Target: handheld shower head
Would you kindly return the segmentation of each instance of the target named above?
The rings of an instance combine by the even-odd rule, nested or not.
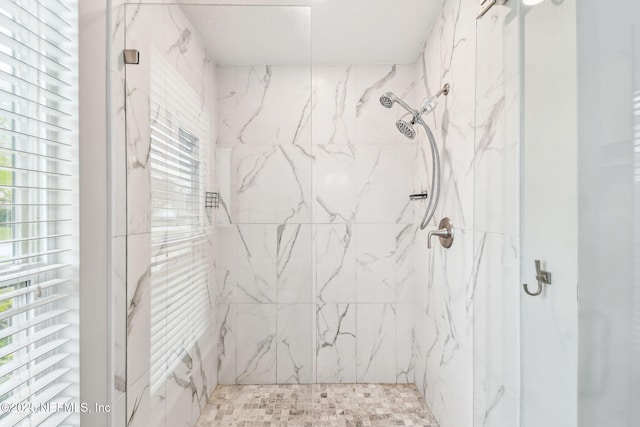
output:
[[[381,95],[379,99],[382,106],[386,108],[391,108],[396,101],[397,103],[397,98],[392,92],[388,92]]]
[[[415,123],[415,116],[414,118],[411,122],[407,122],[401,119],[396,122],[396,126],[399,131],[408,138],[410,139],[414,139],[416,135],[416,132],[413,126]]]

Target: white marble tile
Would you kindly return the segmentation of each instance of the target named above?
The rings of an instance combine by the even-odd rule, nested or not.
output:
[[[237,309],[237,355],[236,384],[272,384],[276,382],[276,304],[238,304]]]
[[[191,361],[191,381],[185,389],[190,394],[191,419],[193,425],[199,416],[201,411],[206,405],[213,390],[208,388],[209,382],[207,371],[207,362],[211,363],[213,360],[206,357],[208,352],[215,353],[215,346],[208,345],[205,347],[201,347],[202,340],[195,343],[187,353]]]
[[[473,353],[471,349],[462,348],[454,357],[455,361],[441,365],[441,361],[437,356],[427,361],[425,388],[425,398],[432,412],[442,427],[473,426],[473,388],[472,384],[473,366]],[[434,356],[439,350],[437,344],[430,355]]]
[[[351,223],[355,220],[356,200],[356,170],[355,149],[354,145],[340,144],[314,145],[313,150],[314,159],[313,170],[313,223]]]
[[[396,107],[390,110],[382,107],[379,101],[380,96],[386,92],[391,91],[411,105],[415,104],[416,73],[413,65],[386,65],[372,66],[356,66],[356,144],[383,144],[398,143],[411,144],[411,141],[398,132],[395,125],[396,120],[406,115],[406,110]]]
[[[232,276],[236,268],[236,253],[237,241],[239,238],[239,232],[237,226],[232,226],[228,227],[218,227],[216,230],[216,239],[214,245],[214,266],[217,284],[216,291],[217,303],[228,303],[232,301],[235,280]]]
[[[216,155],[216,184],[220,199],[220,206],[217,213],[217,223],[219,226],[223,226],[231,224],[231,214],[230,210],[231,202],[231,190],[232,168],[231,164],[232,160],[232,147],[230,146],[225,147],[217,146],[215,151]]]
[[[126,7],[126,18],[127,32],[126,45],[148,53],[140,56],[140,64],[127,67],[125,92],[126,112],[126,147],[127,175],[127,234],[135,234],[149,232],[151,228],[150,218],[151,210],[150,169],[150,121],[151,113],[150,108],[151,86],[151,48],[162,51],[163,37],[161,30],[155,23],[164,21],[165,8],[159,5],[155,6],[145,6],[144,13],[139,13],[139,9],[132,7]]]
[[[229,210],[232,223],[305,223],[310,221],[311,211],[311,167],[312,159],[310,150],[299,146],[247,145],[239,144],[233,148],[231,171],[231,194]]]
[[[415,364],[415,382],[416,386],[421,393],[423,397],[426,396],[427,378],[427,362],[430,358],[432,352],[439,337],[435,334],[431,335],[426,332],[431,329],[427,326],[432,323],[425,310],[422,304],[417,304],[414,314],[415,324],[415,346],[414,350]]]
[[[356,244],[353,226],[345,224],[320,224],[314,225],[315,231],[316,261],[316,299],[319,304],[330,302],[338,302],[347,303],[356,301]]]
[[[281,172],[276,183],[278,207],[277,223],[309,223],[311,219],[312,183],[312,169],[313,159],[311,151],[311,147],[306,147],[295,145],[279,146],[279,149],[282,157],[281,164]]]
[[[483,383],[474,385],[474,426],[489,427],[501,427],[507,425],[513,425],[518,423],[520,400],[517,393],[511,390],[506,389],[505,386],[497,383],[491,384]]]
[[[409,195],[414,193],[415,154],[413,146],[398,144],[394,145],[368,145],[356,147],[356,188],[357,194],[356,223],[412,223],[414,219],[414,205],[409,199]]]
[[[477,4],[452,1],[448,0],[443,3],[443,10],[425,43],[425,47],[416,64],[419,77],[418,91],[417,95],[419,100],[429,95],[435,95],[447,81],[451,86],[451,90],[448,96],[440,99],[439,104],[447,103],[447,107],[473,109],[473,105],[464,103],[465,99],[473,100],[476,80],[476,25],[471,23],[476,23]],[[439,105],[435,115],[444,118],[441,114],[443,110]]]
[[[127,366],[127,384],[132,384],[149,370],[151,339],[150,335],[151,327],[151,283],[150,279],[151,269],[151,246],[150,233],[127,236]]]
[[[150,413],[151,409],[150,404],[150,395],[149,372],[148,370],[144,375],[140,377],[128,387],[127,396],[126,415],[126,427],[148,427],[150,425]]]
[[[267,303],[276,301],[276,226],[260,224],[245,224],[234,227],[236,232],[233,238],[233,251],[235,255],[230,276],[231,295],[230,300],[235,303]],[[219,252],[230,249],[219,247]]]
[[[432,239],[432,249],[427,249],[426,245],[417,245],[419,257],[429,264],[429,275],[426,283],[428,298],[425,312],[436,322],[431,326],[437,329],[443,346],[439,355],[445,365],[459,348],[464,347],[471,348],[473,336],[473,294],[474,290],[473,263],[473,233],[465,230],[456,229],[454,242],[451,248],[446,249],[441,246],[437,238]],[[422,236],[426,242],[426,229]]]
[[[167,422],[167,415],[170,415],[167,406],[167,390],[169,386],[169,379],[155,387],[152,385],[149,392],[149,412],[148,416],[149,420],[149,425],[160,426],[160,427],[170,425]]]
[[[277,226],[277,244],[277,303],[312,303],[312,240],[310,224],[282,224]]]
[[[200,100],[204,101],[205,86],[216,84],[209,75],[211,71],[211,57],[201,42],[195,29],[184,14],[179,5],[165,5],[164,28],[164,48],[163,52],[165,57],[181,77],[192,89],[198,93]]]
[[[477,21],[477,37],[478,43],[476,47],[478,60],[476,69],[477,77],[476,81],[478,93],[485,93],[509,80],[519,73],[520,65],[520,22],[518,12],[518,3],[512,3],[499,8],[492,8],[483,19]]]
[[[416,383],[420,386],[430,407],[440,424],[450,426],[471,425],[473,412],[473,276],[472,272],[473,256],[473,234],[464,230],[457,230],[453,246],[449,249],[443,249],[435,239],[431,251],[419,245],[419,257],[429,264],[429,273],[426,283],[426,304],[417,307]],[[455,411],[451,402],[456,402]]]
[[[312,137],[314,144],[355,144],[356,122],[356,66],[313,66],[313,72],[313,109],[312,113],[313,127]]]
[[[337,304],[327,303],[316,306],[316,372],[316,383],[356,383],[356,314],[355,304]]]
[[[166,381],[165,414],[166,426],[183,426],[190,427],[192,424],[191,416],[192,404],[192,399],[196,392],[193,380],[193,361],[190,355],[185,352],[175,367],[167,375]]]
[[[400,302],[409,303],[414,301],[415,295],[415,280],[414,249],[417,233],[417,226],[413,225],[387,224],[360,224],[355,226],[355,234],[357,243],[356,262],[357,286],[357,303],[387,303]]]
[[[111,402],[111,410],[109,414],[109,427],[119,427],[127,425],[126,400],[127,397],[126,394],[122,394],[119,398]]]
[[[217,381],[221,384],[235,384],[236,378],[237,338],[237,305],[233,304],[217,304],[217,315],[218,339],[216,352],[217,354]]]
[[[311,71],[310,67],[294,66],[218,66],[219,107],[219,141],[223,144],[290,144],[307,145],[311,144]]]
[[[390,304],[357,304],[357,382],[362,383],[396,383],[396,318],[394,306]]]
[[[233,148],[231,164],[231,193],[229,209],[232,223],[276,223],[278,219],[277,197],[279,176],[282,171],[282,164],[279,154],[278,146],[270,145],[257,146],[249,145],[238,145]]]
[[[114,402],[122,396],[126,394],[126,376],[127,354],[126,344],[127,336],[127,294],[126,237],[121,236],[112,239],[111,248],[111,296],[112,300],[111,305],[111,358],[112,380],[111,401]]]
[[[479,230],[514,235],[518,234],[520,174],[519,170],[520,142],[519,119],[520,115],[519,100],[519,78],[515,77],[487,93],[480,93],[477,102],[477,118],[475,160],[475,228]]]
[[[474,242],[474,265],[476,281],[473,301],[474,307],[474,384],[476,399],[484,403],[479,411],[485,415],[493,410],[489,407],[497,402],[495,398],[498,394],[498,390],[502,389],[502,394],[508,391],[515,392],[520,388],[519,359],[519,312],[520,298],[518,250],[518,242],[516,238],[499,234],[476,232]],[[494,422],[487,425],[499,425]]]
[[[313,333],[313,326],[314,304],[278,304],[277,315],[277,384],[303,384],[313,382],[313,358],[314,354]]]
[[[207,332],[203,335],[189,352],[193,361],[192,375],[193,381],[191,415],[192,424],[195,424],[201,413],[207,405],[209,400],[218,384],[217,376],[218,358],[218,339],[217,324],[212,324]],[[214,336],[216,340],[212,339]]]
[[[396,345],[396,381],[399,383],[406,383],[411,384],[415,383],[415,355],[414,351],[416,343],[415,308],[415,304],[395,304],[393,307],[395,311]]]

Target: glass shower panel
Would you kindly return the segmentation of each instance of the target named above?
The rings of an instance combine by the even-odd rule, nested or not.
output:
[[[510,2],[503,6],[496,6],[476,22],[475,131],[474,186],[474,285],[473,302],[474,324],[474,427],[500,427],[517,425],[520,389],[518,366],[519,345],[518,234],[518,205],[520,113],[520,80],[518,56],[519,24],[519,2]]]
[[[577,326],[578,236],[577,151],[578,145],[576,103],[576,0],[555,0],[522,7],[521,42],[522,76],[522,116],[520,222],[520,312],[521,427],[546,426],[577,427]]]
[[[296,7],[127,4],[125,9],[126,64],[127,198],[127,292],[129,301],[127,351],[127,419],[134,425],[194,425],[216,384],[310,383],[313,377],[313,284],[311,232],[311,96],[310,7]],[[264,32],[257,38],[253,30],[259,23]]]
[[[582,427],[605,425],[625,427],[638,426],[640,417],[640,290],[640,3],[634,0],[626,0],[616,3],[615,7],[592,0],[581,0],[578,5],[578,132],[580,144],[578,148],[579,232],[578,249],[579,273],[579,379],[578,424]]]
[[[215,285],[213,264],[214,210],[205,205],[206,194],[215,191],[214,169],[215,113],[217,100],[215,94],[215,70],[205,46],[181,7],[174,5],[126,5],[125,10],[126,27],[124,60],[126,64],[127,222],[127,419],[129,425],[159,425],[194,424],[202,408],[207,404],[210,389],[215,386],[215,316]]]

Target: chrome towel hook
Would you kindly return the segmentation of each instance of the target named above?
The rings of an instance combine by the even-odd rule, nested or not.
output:
[[[538,289],[534,292],[530,292],[527,283],[523,284],[524,291],[531,296],[537,296],[542,292],[544,284],[551,285],[551,275],[548,271],[543,271],[540,266],[541,264],[540,260],[535,260],[536,274],[536,279],[538,283]]]

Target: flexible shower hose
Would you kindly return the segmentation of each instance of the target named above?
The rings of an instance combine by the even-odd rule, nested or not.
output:
[[[431,187],[430,194],[433,196],[429,198],[424,217],[420,225],[420,229],[425,229],[433,217],[439,200],[440,190],[440,158],[434,136],[431,130],[420,116],[417,121],[424,127],[430,145],[432,161],[433,166],[432,171]]]

